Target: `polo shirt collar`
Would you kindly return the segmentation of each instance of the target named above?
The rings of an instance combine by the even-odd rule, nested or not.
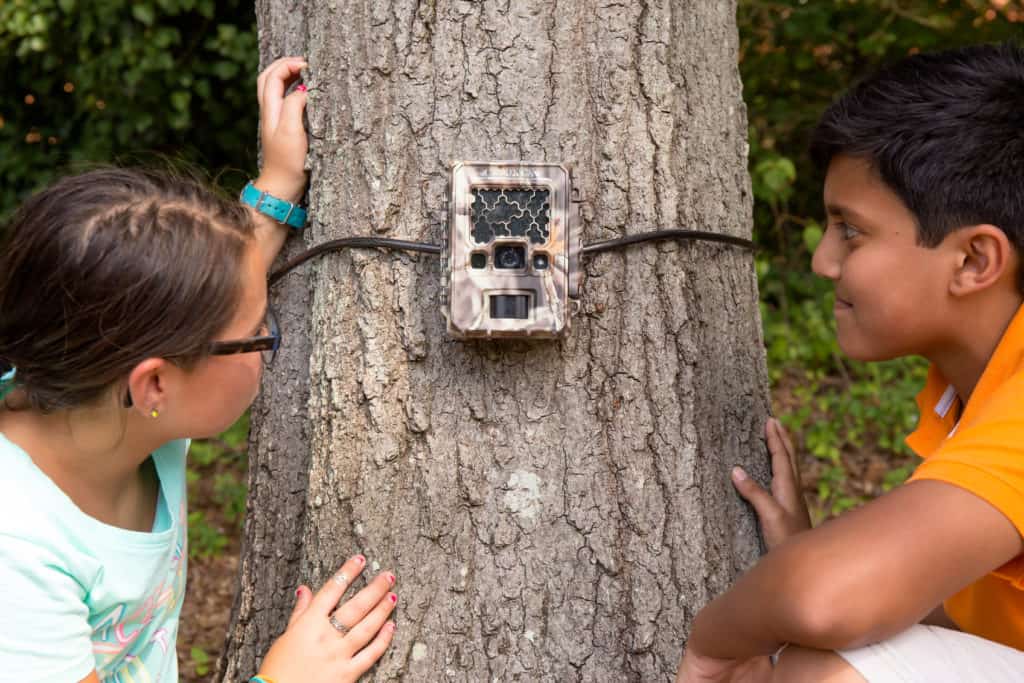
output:
[[[932,452],[961,425],[969,425],[999,387],[1011,376],[1024,368],[1024,304],[1015,313],[988,363],[958,421],[953,407],[958,399],[955,389],[942,375],[934,364],[929,368],[925,385],[916,398],[920,416],[917,427],[906,439],[907,445],[921,457],[926,457]]]

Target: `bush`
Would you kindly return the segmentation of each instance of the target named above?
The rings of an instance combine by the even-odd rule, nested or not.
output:
[[[4,96],[0,104],[0,216],[6,215],[30,192],[47,184],[59,172],[80,162],[102,162],[155,151],[197,163],[210,169],[255,166],[257,112],[254,91],[258,57],[253,4],[236,0],[104,0],[98,3],[75,0],[9,0],[0,3],[0,69],[5,73]]]

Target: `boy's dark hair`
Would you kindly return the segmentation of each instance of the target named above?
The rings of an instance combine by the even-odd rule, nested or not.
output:
[[[204,354],[210,341],[230,323],[240,301],[243,257],[255,229],[250,214],[240,203],[219,197],[193,178],[137,169],[106,168],[66,177],[28,199],[13,216],[0,246],[0,371],[12,366],[18,368],[16,380],[31,407],[47,412],[92,402],[123,380],[137,363],[149,357],[170,358],[187,368]]]
[[[1012,44],[972,46],[938,53],[914,55],[885,68],[845,93],[825,111],[812,136],[811,157],[824,172],[835,155],[842,154],[869,159],[884,181],[917,217],[920,243],[936,247],[947,234],[965,225],[992,224],[1002,229],[1020,253],[1024,253],[1024,67],[1024,49]]]

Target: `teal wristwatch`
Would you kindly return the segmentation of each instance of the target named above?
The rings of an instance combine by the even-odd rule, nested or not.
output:
[[[305,209],[298,205],[275,197],[256,188],[251,180],[245,186],[239,196],[241,202],[272,218],[278,222],[299,230],[304,229],[307,219],[307,213]]]

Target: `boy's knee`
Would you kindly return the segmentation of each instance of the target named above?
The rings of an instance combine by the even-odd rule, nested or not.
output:
[[[832,651],[818,650],[789,646],[783,650],[773,671],[772,683],[866,683],[865,679],[839,655]]]

